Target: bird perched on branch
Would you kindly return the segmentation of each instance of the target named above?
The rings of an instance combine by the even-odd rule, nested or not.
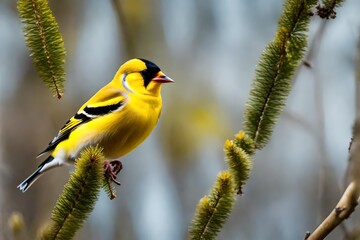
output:
[[[116,175],[122,168],[121,162],[115,160],[130,152],[146,139],[157,123],[162,109],[161,88],[163,83],[173,82],[173,80],[165,75],[158,66],[147,60],[138,58],[130,60],[124,63],[119,69],[111,82],[102,88],[81,107],[78,111],[61,129],[58,134],[49,144],[45,150],[38,155],[38,157],[50,152],[50,156],[43,162],[39,166],[36,171],[21,183],[18,187],[21,191],[25,192],[43,173],[50,169],[69,163],[73,163],[83,149],[88,146],[98,145],[103,148],[103,153],[107,161],[105,164],[105,170],[110,172],[111,179],[116,182]]]

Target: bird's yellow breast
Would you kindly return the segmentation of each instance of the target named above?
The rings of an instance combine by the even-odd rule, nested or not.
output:
[[[130,95],[129,100],[124,107],[117,111],[102,117],[94,119],[85,124],[80,126],[71,133],[68,140],[61,142],[55,149],[54,154],[62,149],[66,149],[68,158],[76,158],[81,150],[85,147],[91,145],[98,145],[102,147],[105,158],[109,160],[116,159],[128,153],[144,141],[155,127],[159,117],[161,109],[161,97],[145,96],[140,96]]]

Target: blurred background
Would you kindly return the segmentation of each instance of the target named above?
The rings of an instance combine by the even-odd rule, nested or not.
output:
[[[117,199],[110,201],[103,190],[94,210],[82,229],[77,233],[75,239],[137,239],[178,240],[187,238],[187,229],[199,199],[208,193],[218,172],[227,168],[224,162],[223,143],[241,129],[242,115],[258,59],[265,46],[273,38],[283,1],[267,0],[240,1],[234,0],[210,1],[174,0],[50,1],[50,5],[56,17],[63,35],[67,54],[65,95],[60,101],[52,97],[50,92],[39,79],[24,44],[22,25],[17,15],[16,0],[0,0],[0,239],[14,239],[9,227],[9,219],[14,212],[21,213],[26,226],[22,233],[23,239],[34,239],[50,218],[51,211],[69,176],[70,169],[64,167],[45,174],[24,195],[15,187],[34,170],[43,159],[35,159],[62,126],[90,96],[112,79],[119,66],[130,57],[142,57],[153,61],[177,83],[163,87],[163,111],[157,128],[143,144],[130,154],[122,158],[124,168],[119,177],[122,184],[117,190]],[[310,42],[315,44],[309,60],[311,68],[301,67],[294,80],[294,86],[269,144],[255,155],[252,174],[236,204],[235,208],[217,239],[303,239],[305,232],[313,230],[335,205],[344,187],[344,179],[348,158],[348,147],[355,115],[355,63],[360,22],[360,1],[349,0],[337,11],[337,18],[323,25],[322,21],[315,17],[310,28]],[[359,224],[359,213],[355,213],[343,228],[339,228],[327,239],[339,239]]]

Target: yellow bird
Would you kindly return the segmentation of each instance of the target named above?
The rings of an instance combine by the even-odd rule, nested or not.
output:
[[[39,166],[36,171],[21,183],[18,187],[21,191],[25,192],[44,172],[52,168],[71,163],[78,157],[82,149],[88,146],[98,145],[102,147],[104,156],[106,160],[113,160],[117,159],[130,152],[146,139],[156,125],[162,109],[161,88],[163,83],[173,82],[173,80],[165,75],[158,66],[150,61],[138,58],[127,61],[119,68],[112,81],[101,89],[83,105],[73,117],[63,126],[56,137],[51,141],[46,149],[37,156],[39,157],[49,152],[50,156],[43,162]],[[111,164],[107,161],[105,168],[110,171],[111,178],[115,182],[116,174],[121,170],[121,162],[117,161],[112,161]]]

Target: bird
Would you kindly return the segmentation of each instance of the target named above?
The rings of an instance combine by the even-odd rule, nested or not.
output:
[[[36,158],[40,157],[46,154],[50,154],[38,167],[31,175],[18,185],[18,189],[24,192],[45,172],[56,167],[73,164],[84,148],[91,146],[100,146],[103,150],[103,154],[106,161],[104,168],[110,171],[111,180],[115,181],[116,175],[122,168],[121,162],[116,160],[133,150],[147,138],[157,124],[162,108],[162,103],[161,92],[162,84],[174,82],[171,78],[165,75],[156,64],[148,60],[141,58],[134,58],[121,65],[114,77],[109,83],[102,88],[84,104],[80,108],[73,117],[70,118],[45,149]]]

